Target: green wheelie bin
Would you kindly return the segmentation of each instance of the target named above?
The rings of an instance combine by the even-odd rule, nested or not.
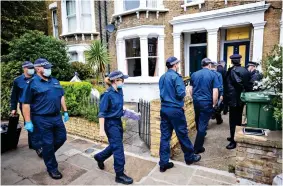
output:
[[[246,103],[247,109],[247,127],[260,128],[274,130],[281,130],[282,128],[280,123],[276,122],[273,116],[273,112],[274,110],[271,104],[271,100],[275,96],[271,94],[266,92],[243,92],[241,95],[241,100]]]

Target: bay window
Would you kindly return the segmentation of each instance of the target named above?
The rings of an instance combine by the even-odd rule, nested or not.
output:
[[[81,29],[84,31],[91,31],[92,27],[92,26],[91,22],[92,24],[91,11],[91,5],[90,0],[82,0],[81,3],[82,12],[81,15]]]
[[[76,30],[76,26],[77,28],[76,23],[77,25],[76,20],[76,4],[75,0],[67,0],[66,3],[67,21],[68,19],[68,32],[75,32]]]
[[[139,8],[140,4],[140,0],[124,0],[124,11],[130,10],[134,9]]]
[[[153,37],[154,38],[148,38],[148,67],[149,73],[148,71],[149,76],[154,77],[152,76],[157,76],[158,74],[158,55],[157,51],[158,39]]]

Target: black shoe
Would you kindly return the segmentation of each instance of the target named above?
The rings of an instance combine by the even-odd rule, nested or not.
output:
[[[170,169],[174,167],[174,164],[171,162],[167,163],[165,166],[161,167],[160,168],[160,172],[164,172],[168,169]]]
[[[58,171],[48,172],[50,177],[53,179],[61,179],[63,177],[61,173],[57,170]]]
[[[117,183],[121,183],[127,185],[128,185],[133,183],[133,179],[129,177],[123,173],[124,174],[118,175],[117,174],[115,180]]]
[[[205,148],[203,147],[201,147],[201,149],[193,151],[195,152],[193,153],[197,154],[205,152]]]
[[[98,167],[102,170],[104,170],[104,166],[105,168],[104,163],[103,161],[99,161],[96,157],[93,158],[97,161]]]
[[[231,137],[227,137],[227,141],[231,141],[232,140]]]
[[[42,148],[35,150],[37,154],[41,159],[42,157]]]
[[[230,142],[230,144],[225,147],[230,150],[231,149],[235,149],[236,147],[236,142]]]
[[[194,154],[192,158],[190,160],[186,160],[186,164],[189,165],[193,163],[197,162],[201,160],[201,156],[196,154]]]
[[[217,121],[218,126],[219,125],[223,123],[223,119],[219,120],[221,121]]]

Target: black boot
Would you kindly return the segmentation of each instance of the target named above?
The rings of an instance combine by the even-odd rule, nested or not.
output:
[[[160,168],[160,172],[164,172],[168,169],[170,169],[174,167],[174,164],[171,162],[167,163],[165,166],[161,167]]]
[[[61,179],[63,177],[61,173],[57,170],[58,171],[48,172],[50,177],[53,179]]]
[[[201,156],[196,154],[194,154],[191,159],[187,160],[186,159],[186,164],[189,165],[193,163],[197,162],[201,160]]]
[[[105,168],[104,163],[103,161],[99,161],[94,155],[94,159],[97,161],[98,167],[102,170],[104,170],[104,166]]]
[[[231,141],[232,140],[231,137],[227,137],[227,141]]]
[[[203,135],[201,132],[197,132],[197,135],[195,140],[194,149],[195,154],[197,154],[201,153],[205,151],[205,148],[203,146],[204,142],[204,138],[206,134],[206,131]]]
[[[227,149],[232,150],[230,149],[235,149],[236,147],[236,142],[235,141],[231,141],[229,145],[226,146]]]
[[[39,157],[42,158],[42,148],[38,149],[37,148],[36,152]]]
[[[116,174],[116,176],[115,180],[117,183],[121,183],[127,185],[132,184],[133,183],[133,179],[129,177],[123,173],[121,174]]]

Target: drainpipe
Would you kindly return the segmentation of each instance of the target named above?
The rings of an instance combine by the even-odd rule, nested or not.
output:
[[[105,13],[105,27],[108,25],[108,21],[107,10],[107,4],[106,0],[104,1]],[[106,35],[106,44],[108,52],[109,50],[109,44],[108,41],[109,43],[108,33],[106,29],[105,28]],[[110,64],[108,64],[108,74],[110,74]]]
[[[101,13],[101,6],[100,2],[102,1],[96,1],[100,4],[98,4],[99,16],[99,23],[100,29],[99,27],[100,31],[100,35],[101,43],[103,43],[102,30],[102,26]]]

